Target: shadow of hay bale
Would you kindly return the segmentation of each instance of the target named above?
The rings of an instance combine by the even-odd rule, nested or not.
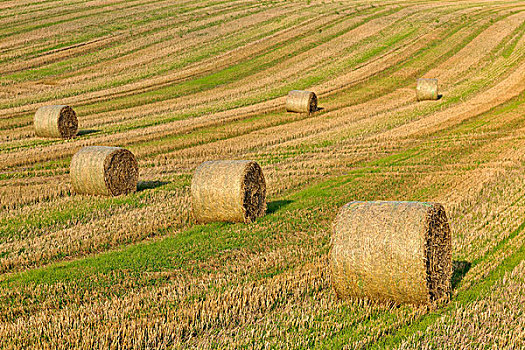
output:
[[[79,130],[77,134],[77,136],[81,136],[90,134],[95,133],[100,131],[102,130],[92,129],[89,129],[85,130]]]
[[[471,263],[467,261],[459,261],[455,260],[454,262],[453,260],[453,271],[451,279],[451,288],[455,290],[463,278],[470,269],[471,267]]]
[[[278,201],[274,201],[267,203],[267,214],[270,214],[275,212],[285,207],[294,201],[290,200],[276,200]]]
[[[139,181],[137,185],[137,191],[143,191],[148,189],[152,189],[156,188],[161,187],[170,183],[169,181]]]

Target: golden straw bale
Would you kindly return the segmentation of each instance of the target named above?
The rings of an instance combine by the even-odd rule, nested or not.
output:
[[[34,116],[34,126],[36,135],[42,137],[50,137],[67,139],[72,138],[77,134],[78,126],[78,120],[75,112],[71,107],[63,105],[55,105],[51,106],[45,106],[38,109]]]
[[[118,147],[96,146],[89,146],[81,149],[73,156],[70,167],[70,174],[72,186],[75,192],[81,194],[88,194],[114,196],[131,193],[135,191],[137,187],[138,177],[138,164],[133,154],[128,150]]]
[[[438,79],[429,79],[421,78],[417,80],[416,95],[418,101],[429,100],[436,100],[439,98],[438,91]]]
[[[255,161],[237,160],[221,160],[217,161],[208,161],[201,164],[196,170],[192,180],[191,189],[193,204],[193,212],[197,221],[202,223],[215,222],[240,222],[249,223],[264,215],[266,210],[266,188],[265,179],[261,168]]]
[[[451,235],[445,211],[442,205],[435,203],[407,202],[351,202],[343,206],[334,222],[330,256],[330,263],[333,285],[337,295],[342,298],[363,298],[400,303],[427,304],[446,298],[449,292],[452,269],[451,254]]]
[[[317,111],[317,97],[315,93],[307,91],[295,90],[291,90],[288,94],[286,102],[286,109],[288,112],[311,113]]]

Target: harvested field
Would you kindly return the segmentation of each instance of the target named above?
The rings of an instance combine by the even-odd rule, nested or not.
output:
[[[441,348],[481,347],[518,348],[524,341],[525,178],[525,4],[521,1],[328,1],[182,0],[26,1],[0,0],[0,348],[265,348]],[[351,201],[410,201],[443,203],[451,229],[452,271],[449,302],[431,306],[398,305],[362,299],[338,300],[332,286],[329,259],[332,224],[341,206]],[[249,223],[196,223],[193,216],[191,185],[194,171],[204,162],[225,159],[252,160],[261,166],[266,185],[267,214]],[[102,145],[126,148],[135,156],[140,173],[136,186],[121,197],[78,195],[72,188],[70,168],[73,156],[82,148]],[[81,128],[73,139],[47,138],[35,136],[34,111],[49,105],[74,106]],[[321,102],[316,113],[286,113],[286,98],[290,90],[314,91]],[[418,102],[415,92],[418,77],[438,78],[440,99]]]

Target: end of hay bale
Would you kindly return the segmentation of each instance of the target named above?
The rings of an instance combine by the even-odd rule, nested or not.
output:
[[[350,202],[342,208],[334,222],[330,256],[330,265],[333,286],[336,293],[341,299],[358,298],[400,303],[429,304],[443,299],[448,296],[452,271],[451,252],[451,235],[446,215],[442,205],[435,203],[405,202],[383,202]]]
[[[317,109],[317,97],[315,93],[309,91],[293,90],[288,93],[286,104],[286,109],[288,112],[309,113],[314,113]]]
[[[194,216],[199,223],[219,222],[240,222],[249,223],[264,215],[266,211],[266,186],[264,176],[261,168],[255,161],[237,160],[206,161],[196,168],[192,181],[191,190]]]
[[[114,196],[130,193],[136,191],[138,180],[138,164],[133,154],[129,151],[119,147],[97,146],[90,146],[80,149],[73,157],[70,166],[70,176],[73,189],[76,193],[83,194]]]
[[[438,79],[433,79],[421,78],[417,80],[416,95],[418,101],[429,100],[436,100],[439,98],[438,89]]]
[[[431,203],[427,212],[425,226],[427,228],[426,233],[425,255],[426,259],[427,285],[429,293],[429,301],[431,302],[440,300],[447,297],[450,293],[452,272],[452,258],[451,233],[446,213],[444,207],[438,203]]]
[[[68,139],[76,136],[78,129],[78,120],[75,111],[70,106],[62,105],[53,105],[51,106],[45,106],[38,109],[34,116],[34,126],[36,135],[42,137],[47,137]]]

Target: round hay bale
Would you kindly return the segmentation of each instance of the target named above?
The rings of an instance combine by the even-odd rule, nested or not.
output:
[[[191,190],[193,205],[193,212],[196,219],[199,223],[218,222],[240,222],[249,223],[264,215],[266,211],[266,188],[265,179],[261,168],[255,161],[235,160],[220,160],[218,161],[207,161],[198,166],[192,179]]]
[[[317,97],[315,93],[307,91],[295,90],[291,90],[288,94],[286,102],[286,109],[288,112],[311,113],[317,111]]]
[[[78,120],[75,112],[71,107],[64,105],[55,105],[51,106],[45,106],[38,109],[34,116],[34,126],[36,135],[42,137],[50,137],[67,139],[72,138],[77,134],[78,126]]]
[[[330,265],[333,285],[337,295],[341,298],[363,298],[400,303],[429,304],[448,296],[452,271],[451,252],[451,235],[446,214],[442,205],[435,203],[405,202],[351,202],[343,206],[334,223],[330,258]]]
[[[429,79],[421,78],[417,80],[416,95],[418,101],[429,100],[437,100],[439,96],[438,93],[438,79]]]
[[[81,194],[88,194],[114,196],[130,193],[135,191],[137,187],[138,177],[138,164],[133,154],[128,150],[118,147],[96,146],[88,146],[81,149],[73,156],[70,167],[70,174],[72,186],[75,192]]]

